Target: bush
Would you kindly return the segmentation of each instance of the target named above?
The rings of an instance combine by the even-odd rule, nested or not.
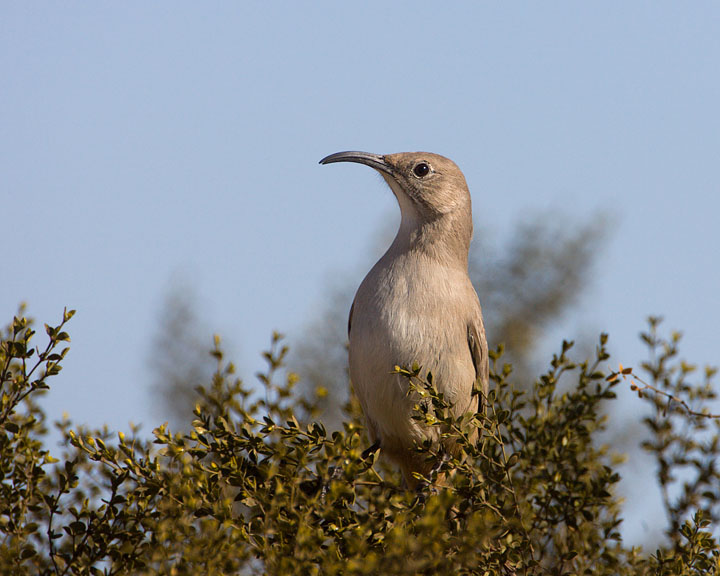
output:
[[[46,421],[36,401],[60,368],[68,349],[65,325],[74,313],[66,311],[58,327],[45,326],[49,341],[43,350],[34,348],[32,323],[21,313],[3,333],[0,351],[0,574],[640,574],[717,574],[720,549],[714,530],[719,511],[718,420],[700,406],[713,398],[710,369],[700,385],[688,382],[695,368],[677,359],[678,335],[663,340],[654,319],[644,337],[651,349],[651,360],[643,365],[647,382],[628,369],[604,373],[608,358],[604,334],[591,361],[577,362],[570,357],[572,343],[566,342],[528,394],[513,388],[511,366],[501,364],[501,349],[494,354],[488,413],[451,418],[444,400],[427,381],[418,380],[419,368],[398,368],[421,399],[415,417],[456,437],[463,448],[459,455],[433,454],[432,446],[417,447],[437,463],[416,493],[402,489],[400,478],[368,445],[357,409],[349,405],[343,430],[328,435],[322,424],[313,420],[314,405],[293,392],[297,378],[283,369],[287,350],[277,334],[273,338],[259,392],[240,381],[215,340],[216,373],[207,387],[200,387],[190,434],[175,433],[160,425],[148,441],[134,431],[112,435],[106,430],[86,430],[64,421],[57,424],[65,439],[64,453],[53,457],[45,445]],[[651,554],[623,545],[619,531],[623,511],[617,493],[617,459],[597,440],[605,425],[605,411],[616,401],[614,389],[626,378],[653,412],[645,421],[649,434],[642,447],[655,457],[669,525],[665,544]],[[473,428],[480,428],[479,442],[469,442]]]

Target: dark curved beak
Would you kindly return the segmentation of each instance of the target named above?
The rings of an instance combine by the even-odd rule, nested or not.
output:
[[[320,160],[320,164],[327,164],[339,162],[351,162],[363,164],[385,173],[393,174],[393,167],[386,162],[384,156],[365,152],[355,151],[345,151],[332,154]]]

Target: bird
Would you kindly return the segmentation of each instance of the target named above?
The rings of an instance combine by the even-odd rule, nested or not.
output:
[[[456,447],[451,438],[443,439],[441,429],[427,426],[412,416],[419,399],[409,392],[408,378],[397,371],[396,367],[420,366],[422,379],[431,373],[434,385],[449,403],[454,417],[482,409],[482,397],[487,397],[489,376],[488,348],[479,299],[468,274],[468,259],[473,230],[471,199],[464,175],[452,160],[433,153],[417,152],[382,155],[356,151],[333,153],[322,159],[319,164],[346,162],[363,164],[378,171],[394,194],[400,207],[401,221],[394,241],[361,282],[351,307],[348,322],[350,380],[362,408],[371,442],[400,468],[407,488],[418,487],[418,476],[425,477],[435,466],[416,447],[428,440],[435,448],[456,452]],[[484,395],[473,395],[473,389],[476,383]]]

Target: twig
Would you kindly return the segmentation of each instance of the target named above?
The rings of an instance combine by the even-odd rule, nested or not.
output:
[[[630,390],[637,392],[642,399],[644,391],[651,391],[668,399],[666,410],[670,408],[673,402],[682,406],[686,411],[690,415],[701,418],[714,419],[720,419],[720,414],[714,414],[707,412],[699,412],[694,410],[688,405],[686,401],[674,395],[659,389],[653,385],[646,382],[632,371],[632,368],[624,368],[621,364],[619,372],[613,372],[605,379],[609,382],[614,382],[621,378],[625,380],[630,377]]]

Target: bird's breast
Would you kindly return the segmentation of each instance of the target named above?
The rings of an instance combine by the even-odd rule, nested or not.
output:
[[[376,266],[363,281],[356,295],[351,338],[368,339],[373,337],[392,349],[395,354],[404,356],[416,350],[431,348],[436,349],[452,349],[458,337],[465,342],[468,313],[468,286],[472,289],[466,272],[438,266],[435,270],[428,270],[421,266],[396,266]]]
[[[402,262],[383,266],[381,260],[362,282],[355,299],[350,336],[350,373],[353,384],[367,416],[380,430],[380,435],[398,433],[393,427],[413,426],[411,416],[413,401],[407,395],[408,384],[405,378],[392,373],[395,366],[410,367],[416,363],[423,368],[423,373],[432,372],[436,386],[443,392],[451,403],[460,402],[463,411],[469,402],[475,371],[467,341],[468,303],[468,288],[476,299],[466,271],[440,267],[428,270],[426,266],[410,266]]]

